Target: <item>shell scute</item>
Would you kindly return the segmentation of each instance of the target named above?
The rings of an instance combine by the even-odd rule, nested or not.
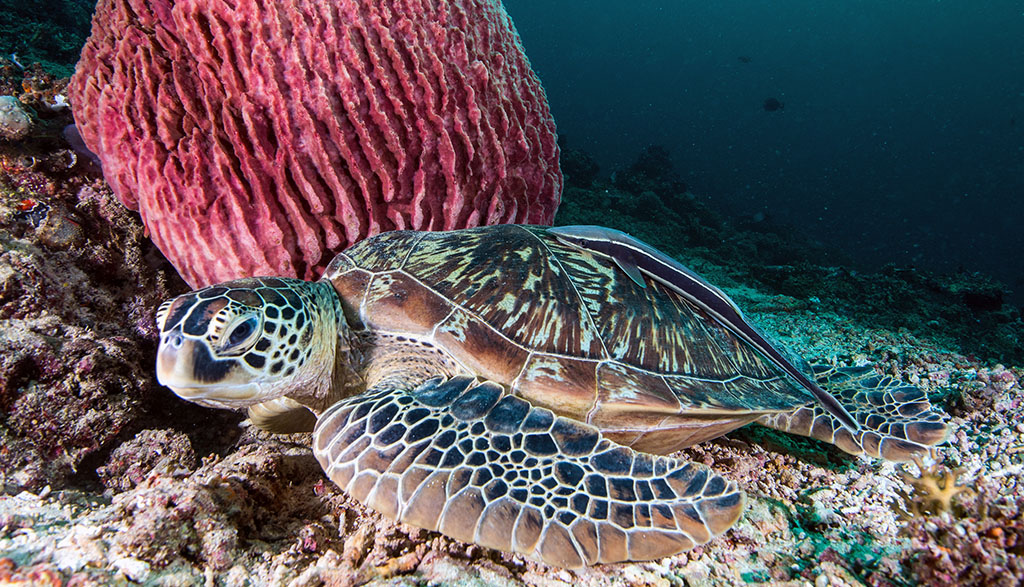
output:
[[[367,325],[382,331],[401,332],[413,335],[425,335],[430,333],[441,319],[451,312],[451,303],[428,289],[422,287],[408,276],[399,272],[387,272],[375,276],[369,285],[362,311],[364,318],[368,318]]]
[[[353,265],[372,272],[381,272],[398,269],[402,267],[411,250],[415,248],[416,244],[426,233],[411,231],[393,231],[380,234],[359,242],[346,250],[343,255],[347,256]],[[325,275],[330,277],[333,266],[339,260],[336,258],[329,266]]]
[[[489,379],[503,383],[510,382],[520,373],[529,357],[529,351],[511,341],[485,322],[473,316],[464,309],[455,307],[451,313],[438,322],[433,337],[436,344],[456,354],[461,362],[471,371]]]
[[[598,363],[594,361],[543,354],[535,354],[530,356],[521,375],[512,386],[513,391],[536,405],[549,408],[557,413],[583,419],[596,402],[597,378],[596,370]]]
[[[449,298],[457,300],[458,305],[515,343],[529,350],[585,358],[599,358],[603,350],[598,331],[582,307],[577,304],[566,304],[565,300],[575,298],[574,283],[549,251],[550,243],[541,240],[532,232],[520,226],[503,226],[484,231],[463,231],[456,233],[433,233],[421,239],[404,264],[402,269]]]
[[[656,413],[669,414],[678,413],[682,407],[680,396],[671,389],[662,375],[639,370],[617,362],[607,362],[601,364],[598,370],[598,413],[609,412],[618,413],[639,411],[650,414]]]
[[[809,401],[809,396],[751,347],[675,291],[651,280],[641,288],[609,259],[561,243],[542,227],[500,226],[451,232],[424,233],[390,232],[353,246],[335,261],[339,272],[330,277],[349,307],[359,304],[359,317],[368,327],[419,336],[449,353],[467,372],[498,383],[532,403],[595,425],[620,443],[655,448],[672,436],[696,441],[746,423],[761,413],[787,409]]]

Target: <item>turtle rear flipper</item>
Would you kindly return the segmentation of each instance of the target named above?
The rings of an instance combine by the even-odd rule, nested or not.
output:
[[[357,499],[394,519],[499,550],[518,552],[561,567],[575,568],[590,564],[655,559],[681,552],[723,533],[738,519],[745,501],[741,489],[702,465],[638,452],[611,442],[590,425],[561,417],[508,394],[498,384],[463,376],[448,379],[436,378],[409,389],[380,386],[331,406],[319,419],[314,434],[314,453],[330,478]]]
[[[248,408],[248,415],[252,423],[259,428],[277,434],[288,434],[309,432],[314,429],[316,417],[307,407],[287,397],[282,397],[253,405]]]
[[[813,365],[819,386],[830,391],[859,422],[862,428],[854,435],[817,404],[810,404],[785,413],[763,416],[756,422],[776,429],[832,443],[850,454],[866,454],[895,461],[907,461],[916,456],[923,456],[934,446],[945,441],[950,431],[941,414],[933,409],[924,392],[890,377],[877,374],[872,367],[837,368],[824,365]]]

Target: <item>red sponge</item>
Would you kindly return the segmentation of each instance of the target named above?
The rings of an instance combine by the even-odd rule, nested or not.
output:
[[[138,210],[154,241],[192,287],[250,275],[281,275],[313,278],[344,247],[376,232],[409,228],[435,230],[514,222],[550,224],[558,204],[562,185],[554,125],[543,90],[524,55],[521,42],[499,0],[99,0],[92,30],[69,89],[77,124],[88,147],[99,155],[107,179],[124,205]]]

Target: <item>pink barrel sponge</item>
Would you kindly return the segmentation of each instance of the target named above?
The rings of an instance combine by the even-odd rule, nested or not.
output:
[[[512,23],[498,0],[99,0],[91,32],[69,89],[79,130],[88,147],[100,156],[106,178],[123,204],[138,210],[154,241],[192,287],[249,275],[286,275],[313,279],[338,251],[367,236],[392,229],[438,230],[508,222],[550,224],[558,205],[562,186],[555,129],[542,87],[530,67]]]

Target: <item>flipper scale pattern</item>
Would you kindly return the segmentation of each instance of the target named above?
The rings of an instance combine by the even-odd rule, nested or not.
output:
[[[743,509],[744,496],[738,486],[699,464],[643,453],[612,443],[591,426],[562,417],[508,394],[496,383],[461,377],[431,379],[409,390],[385,386],[335,404],[320,417],[314,435],[314,453],[329,477],[355,498],[395,519],[487,547],[521,553],[561,567],[576,568],[591,564],[661,558],[704,543],[733,525]]]
[[[814,371],[819,384],[835,396],[857,420],[862,427],[855,436],[815,402],[784,413],[763,416],[756,422],[790,433],[811,437],[834,444],[846,452],[857,455],[862,453],[895,461],[907,461],[927,453],[932,447],[946,440],[950,430],[940,412],[934,410],[923,391],[886,376],[877,374],[872,367],[849,367],[837,368],[825,365],[814,365]]]

